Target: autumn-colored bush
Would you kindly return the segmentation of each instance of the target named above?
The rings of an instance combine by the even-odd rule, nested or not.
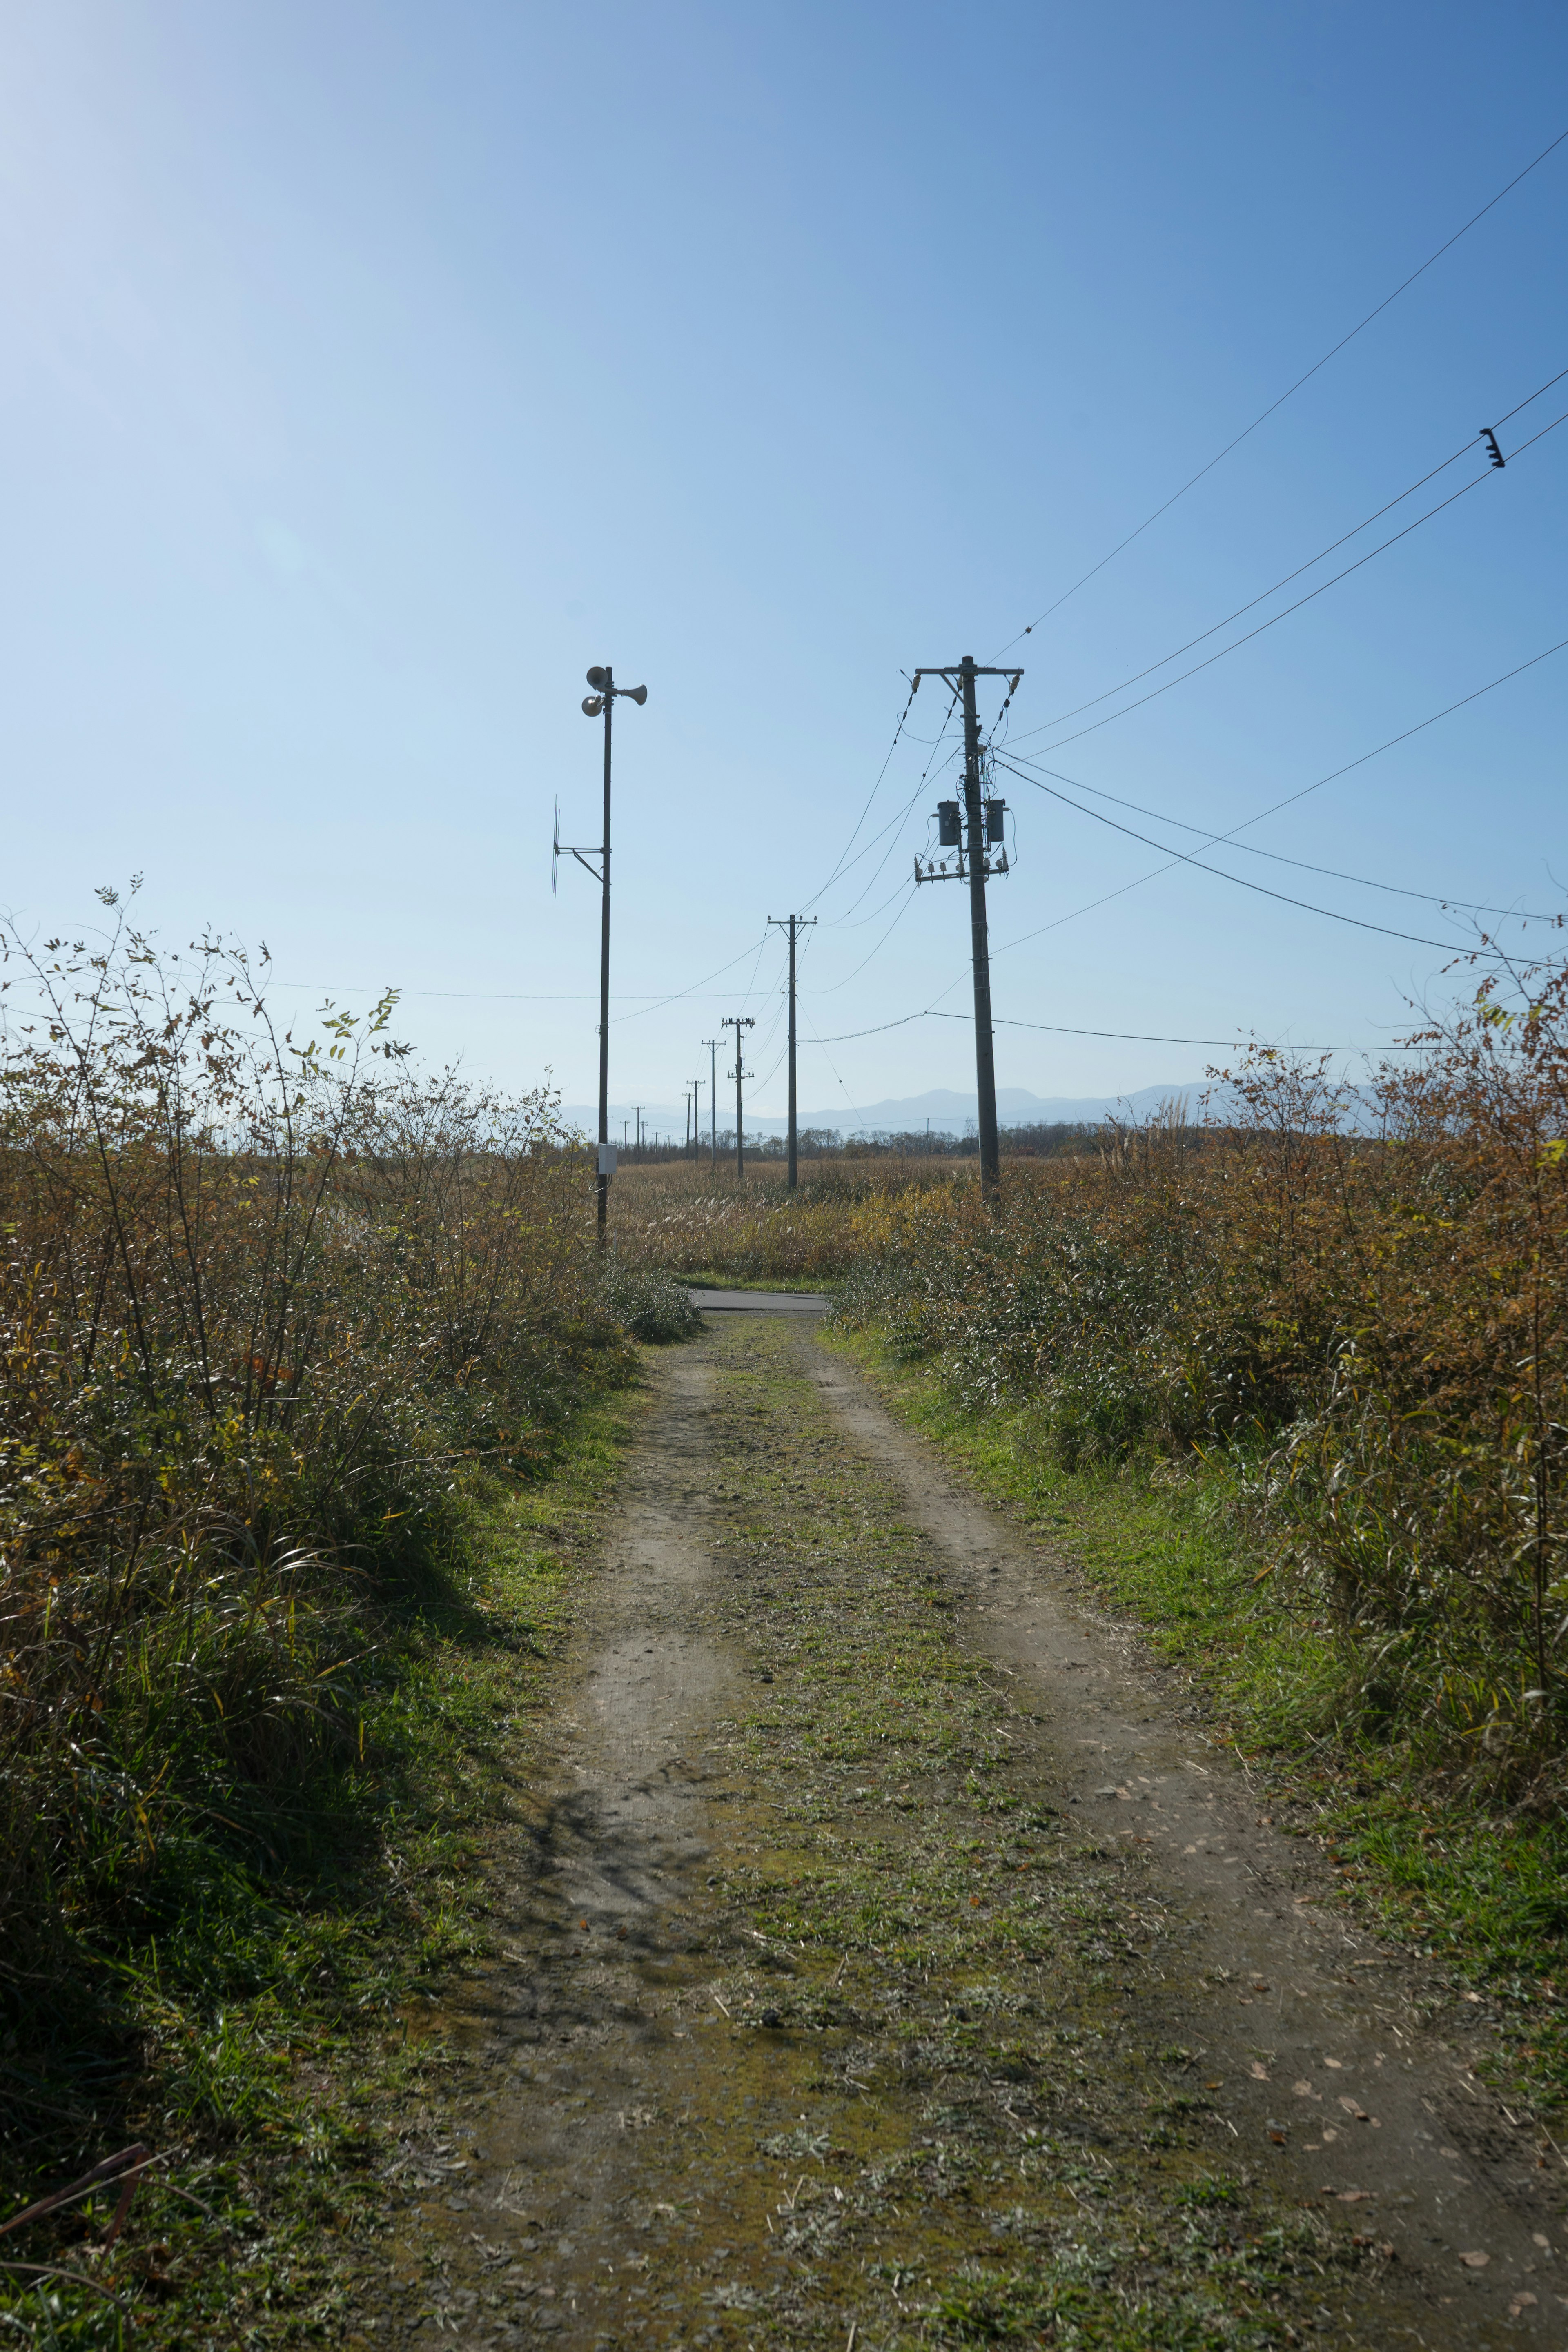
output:
[[[1193,1129],[1178,1118],[1105,1135],[1096,1158],[1008,1169],[994,1209],[967,1188],[906,1202],[843,1288],[840,1313],[880,1324],[908,1356],[930,1358],[974,1407],[1028,1398],[1042,1438],[1069,1465],[1156,1446],[1181,1457],[1223,1448],[1246,1472],[1275,1544],[1279,1580],[1342,1628],[1363,1720],[1391,1726],[1420,1720],[1476,1767],[1519,1784],[1552,1785],[1568,1730],[1568,967],[1537,974],[1527,1001],[1508,1011],[1489,982],[1454,1023],[1424,1032],[1408,1066],[1387,1065],[1352,1094],[1331,1085],[1324,1069],[1259,1051],[1223,1079],[1224,1122]]]
[[[144,1936],[193,1895],[179,1858],[199,1849],[208,1890],[227,1869],[273,1868],[304,1785],[355,1753],[358,1681],[389,1589],[456,1556],[464,1539],[463,1482],[476,1468],[525,1474],[545,1460],[572,1406],[629,1370],[626,1335],[600,1302],[585,1160],[560,1134],[548,1097],[511,1102],[409,1071],[388,1031],[390,1002],[361,1022],[329,1010],[309,1037],[279,1033],[247,961],[212,942],[161,962],[116,908],[106,945],[8,943],[0,1119],[0,2007],[23,2019],[47,2009],[64,1953]]]

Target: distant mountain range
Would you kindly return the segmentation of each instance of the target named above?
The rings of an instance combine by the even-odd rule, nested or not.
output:
[[[929,1123],[932,1133],[961,1136],[976,1122],[976,1097],[942,1087],[910,1097],[887,1098],[864,1106],[840,1105],[799,1112],[800,1128],[835,1130],[842,1136],[878,1132],[919,1133]],[[1172,1098],[1183,1099],[1190,1117],[1200,1117],[1205,1081],[1195,1080],[1145,1087],[1120,1097],[1042,1097],[1019,1087],[998,1087],[997,1112],[1002,1127],[1066,1123],[1095,1123],[1110,1115],[1142,1121]],[[681,1139],[686,1125],[682,1105],[643,1105],[644,1134]],[[751,1113],[745,1112],[747,1133],[763,1136],[784,1134],[788,1122],[782,1117]],[[618,1103],[611,1105],[609,1127],[612,1142],[620,1143],[623,1120],[629,1137],[636,1137],[634,1106]],[[564,1105],[563,1118],[590,1136],[596,1132],[597,1114],[595,1106]],[[733,1123],[733,1104],[720,1105],[720,1129]],[[706,1102],[702,1116],[703,1133],[710,1128]]]

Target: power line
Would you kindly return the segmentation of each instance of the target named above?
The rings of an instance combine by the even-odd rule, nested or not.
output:
[[[1064,723],[1153,674],[1252,610],[1338,550],[1476,447],[1478,436],[1471,436],[1444,460],[1335,540],[1220,620],[1165,656],[1088,700],[1028,730],[1031,737]],[[1499,420],[1500,425],[1508,421],[1568,375],[1566,367]]]
[[[1231,1050],[1248,1042],[1236,1035],[1224,1039],[1183,1036],[1149,1033],[1126,1033],[995,1017],[995,1025],[1118,1041],[1160,1043]],[[968,1014],[941,1013],[931,1007],[875,1026],[852,1033],[840,1033],[825,1039],[814,1035],[814,1041],[822,1046],[879,1034],[928,1018],[967,1021]],[[1306,1053],[1377,1053],[1425,1051],[1425,1047],[1416,1045],[1378,1043],[1373,1045],[1308,1045],[1280,1049]]]
[[[997,660],[1059,608],[1181,499],[1344,349],[1568,139],[1567,131],[1558,136],[1319,360],[1141,523],[993,657]]]
[[[1362,755],[1273,803],[1228,830],[1209,836],[1215,844],[1234,840],[1235,835],[1340,779],[1520,676],[1568,647],[1566,638],[1395,735]],[[1100,897],[994,949],[997,956],[1090,912],[1170,870],[1181,860],[1172,856],[1166,863]]]
[[[1237,841],[1232,845],[1241,853],[1391,895],[1397,895],[1462,912],[1495,915],[1510,920],[1555,920],[1556,917],[1538,911],[1467,901],[1451,895],[1426,892],[1324,866]],[[1208,843],[1229,838],[1208,828],[1139,804],[1051,770],[1042,770],[1057,781],[1145,816],[1202,836]],[[1041,765],[1026,758],[1026,766]]]
[[[1420,935],[1415,935],[1307,902],[1206,863],[1189,853],[1173,850],[1103,813],[1088,807],[1009,761],[998,761],[1023,781],[1097,822],[1171,856],[1176,862],[1188,864],[1245,889],[1349,926],[1451,953],[1462,944],[1452,940],[1441,941]]]
[[[913,880],[907,880],[900,887],[905,894],[903,904],[874,946],[856,967],[837,982],[830,984],[823,990],[810,992],[816,996],[837,992],[857,977],[878,954],[902,920],[916,895],[916,886]]]
[[[637,1019],[662,1009],[668,1004],[694,995],[706,987],[710,981],[731,970],[752,951],[749,945],[727,962],[689,986],[646,1005],[641,1012],[616,1017],[623,1022]],[[767,936],[764,929],[761,942],[765,945]]]
[[[918,681],[911,680],[909,694],[888,752],[855,825],[833,870],[816,896],[819,898],[829,887],[842,867],[877,795],[903,731],[918,687]]]
[[[1215,653],[1116,710],[1047,747],[1050,751],[1058,750],[1116,721],[1227,656],[1297,612],[1392,548],[1481,484],[1495,478],[1497,469],[1489,465],[1487,469],[1347,567]],[[1568,419],[1565,412],[1510,455],[1510,463]]]
[[[851,865],[858,862],[858,857],[868,855],[878,840],[896,828],[900,830],[916,801],[920,796],[936,760],[936,755],[946,738],[947,729],[958,698],[955,691],[944,715],[938,737],[932,740],[931,756],[928,761],[918,783],[902,810],[881,829],[855,858],[847,862]],[[873,887],[896,843],[889,843],[889,846],[868,881],[857,898],[851,902],[846,913],[851,913]],[[804,902],[805,907],[815,906],[830,887],[839,872],[847,870],[846,860],[842,856],[834,872],[818,890]],[[914,692],[918,690],[918,685],[912,685],[910,698],[912,701]],[[906,715],[910,706],[906,703]],[[863,811],[861,822],[865,821]]]

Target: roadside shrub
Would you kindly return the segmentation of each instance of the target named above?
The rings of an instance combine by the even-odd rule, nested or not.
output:
[[[700,1313],[683,1284],[660,1267],[628,1265],[613,1256],[608,1262],[600,1283],[599,1297],[611,1318],[636,1339],[654,1344],[672,1343],[691,1337],[701,1326]]]
[[[1095,1157],[1006,1166],[1001,1202],[988,1210],[971,1188],[928,1192],[890,1209],[837,1297],[841,1321],[876,1324],[900,1355],[928,1360],[973,1410],[1026,1401],[1044,1444],[1068,1467],[1152,1447],[1188,1460],[1220,1447],[1243,1454],[1275,1540],[1280,1592],[1336,1626],[1345,1645],[1348,1703],[1378,1737],[1430,1736],[1446,1757],[1518,1793],[1554,1802],[1568,1715],[1568,964],[1538,970],[1511,1010],[1489,981],[1450,1023],[1424,1031],[1409,1066],[1384,1066],[1350,1099],[1329,1082],[1325,1067],[1258,1050],[1222,1079],[1227,1118],[1194,1130],[1178,1116],[1103,1134]]]
[[[466,1480],[485,1470],[528,1475],[549,1461],[566,1414],[634,1366],[624,1331],[598,1299],[586,1169],[543,1093],[511,1101],[410,1071],[390,1034],[391,998],[363,1020],[328,1008],[310,1038],[277,1031],[248,962],[213,941],[163,962],[107,893],[116,927],[105,946],[7,942],[0,1103],[0,2017],[20,2046],[49,2030],[100,1963],[167,1927],[194,1885],[284,1874],[309,1788],[361,1769],[364,1685],[392,1599],[463,1561]]]

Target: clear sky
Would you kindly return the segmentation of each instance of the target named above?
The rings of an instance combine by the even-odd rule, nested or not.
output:
[[[5,0],[0,8],[3,899],[26,926],[84,925],[95,885],[144,873],[143,914],[176,945],[205,923],[269,945],[284,1002],[402,986],[404,1034],[488,1078],[593,1097],[598,905],[578,867],[550,895],[552,804],[569,841],[595,837],[600,733],[578,709],[590,662],[650,688],[618,721],[613,1096],[676,1101],[721,1015],[752,1012],[758,1108],[781,1107],[780,949],[763,919],[808,905],[822,919],[802,964],[803,1102],[844,1106],[973,1081],[964,1023],[931,1020],[846,1038],[933,1003],[967,1009],[967,910],[958,888],[904,888],[949,752],[934,684],[919,695],[858,838],[910,814],[824,891],[886,759],[914,665],[994,657],[1568,128],[1568,18],[1558,5],[665,5],[567,9],[477,0]],[[1340,914],[1463,945],[1473,918],[1204,843],[1566,638],[1568,424],[1495,472],[1474,449],[1330,559],[1139,688],[1052,725],[1268,590],[1568,366],[1563,144],[1186,496],[1023,640],[1009,737],[1132,827]],[[1398,1035],[1412,995],[1444,994],[1445,949],[1352,928],[1183,866],[1122,891],[1162,857],[1010,774],[1017,865],[991,895],[1001,1018],[1183,1037],[1352,1045]],[[1565,651],[1245,834],[1253,847],[1415,891],[1554,912],[1562,900]],[[1042,1094],[1089,1094],[1194,1077],[1215,1051],[1004,1027],[997,1077]],[[1257,640],[1097,731],[1065,740],[1269,616],[1480,474],[1479,487]],[[1568,409],[1567,380],[1500,429],[1505,455]]]

